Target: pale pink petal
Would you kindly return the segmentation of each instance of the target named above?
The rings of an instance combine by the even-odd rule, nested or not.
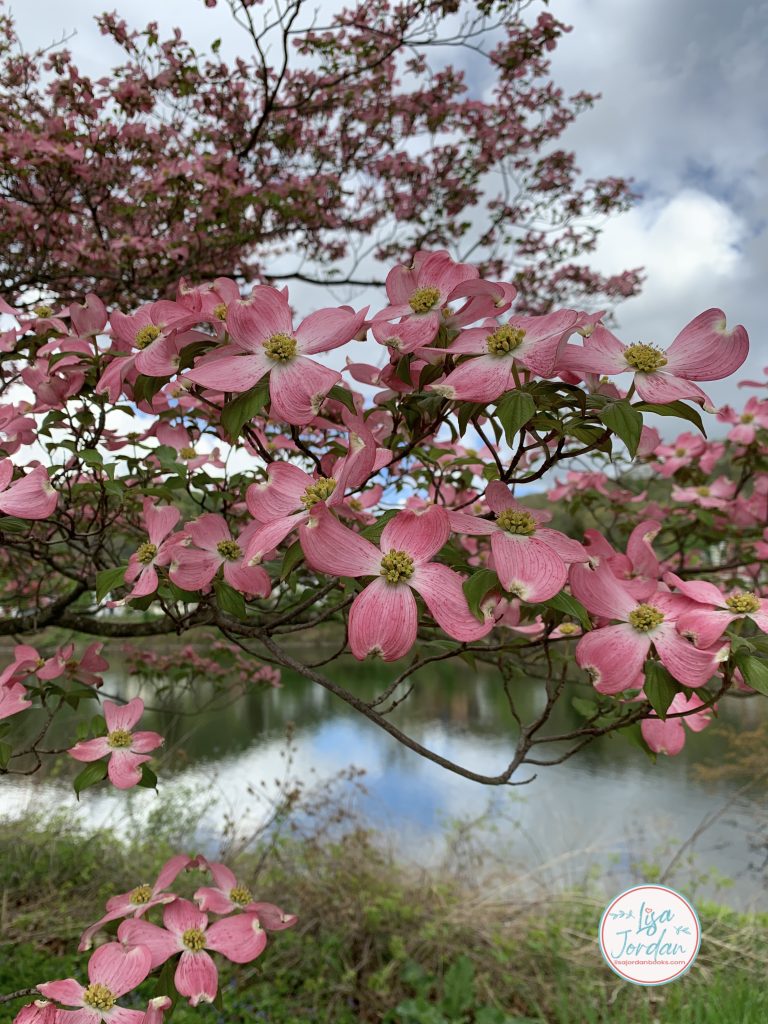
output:
[[[266,946],[267,939],[265,931],[261,927],[258,917],[251,913],[245,913],[217,921],[210,926],[207,932],[207,948],[219,952],[232,961],[238,963],[247,963],[259,956]]]
[[[280,931],[292,927],[298,920],[297,915],[285,913],[282,909],[271,903],[265,903],[255,902],[248,905],[248,911],[252,911],[257,914],[262,927],[270,931]]]
[[[154,750],[163,745],[165,738],[156,732],[148,731],[139,731],[132,734],[131,751],[138,753],[145,753]]]
[[[697,385],[688,380],[675,377],[668,373],[662,372],[653,373],[635,373],[635,384],[638,395],[646,402],[660,404],[681,400],[689,399],[698,401],[708,409],[712,406],[711,400]]]
[[[104,1018],[108,1024],[147,1024],[144,1011],[125,1008],[126,1007],[115,1006]],[[162,1016],[158,1019],[162,1020]]]
[[[84,987],[74,979],[64,979],[41,984],[37,986],[38,991],[47,998],[67,1006],[82,1006]]]
[[[308,355],[337,348],[354,338],[364,325],[368,307],[358,312],[347,306],[322,309],[308,315],[297,329],[295,335],[301,352]]]
[[[218,543],[231,539],[231,533],[226,521],[220,514],[204,514],[188,524],[186,530],[196,546],[204,550],[216,552]]]
[[[268,483],[253,484],[247,488],[246,501],[249,512],[258,521],[265,524],[270,523],[275,518],[280,518],[303,509],[301,499],[307,488],[315,482],[313,478],[297,466],[287,462],[273,462],[268,469]]]
[[[625,346],[606,328],[599,323],[582,345],[566,344],[558,355],[558,369],[575,371],[579,373],[614,374],[630,370],[625,355]]]
[[[185,378],[195,383],[214,390],[235,393],[247,391],[253,387],[267,374],[274,364],[263,350],[257,352],[245,354],[213,353],[198,360],[193,369],[186,371]]]
[[[718,587],[709,582],[700,580],[684,580],[674,573],[666,572],[663,579],[670,587],[674,587],[687,597],[696,602],[722,608],[725,607],[725,597]]]
[[[179,936],[145,920],[138,918],[132,918],[122,922],[118,929],[117,935],[120,942],[133,946],[143,946],[149,950],[151,957],[151,968],[153,969],[162,964],[182,948]]]
[[[382,552],[370,542],[341,524],[328,510],[322,502],[313,507],[308,521],[300,527],[301,546],[308,564],[315,570],[333,575],[354,577],[380,574]]]
[[[144,704],[140,697],[136,697],[124,704],[117,704],[110,701],[104,701],[104,715],[109,731],[122,730],[130,731],[142,716],[144,709]]]
[[[594,569],[580,564],[572,565],[570,572],[570,584],[573,595],[592,613],[606,619],[620,619],[627,621],[629,615],[638,604],[615,577],[606,561],[601,560]]]
[[[153,886],[153,891],[158,892],[163,890],[173,883],[180,873],[191,864],[192,859],[186,855],[179,854],[172,857],[163,865]]]
[[[515,387],[514,379],[512,373],[513,361],[512,357],[502,357],[490,355],[482,355],[464,362],[455,369],[439,384],[429,386],[428,390],[451,388],[450,397],[460,401],[483,402],[493,401]]]
[[[481,622],[471,613],[464,595],[461,576],[447,566],[437,563],[417,565],[410,583],[424,599],[431,614],[446,634],[462,642],[472,642],[485,636],[493,629],[494,622],[491,617]]]
[[[416,564],[428,561],[444,546],[450,536],[450,526],[448,516],[444,509],[434,504],[423,511],[402,510],[384,526],[381,537],[381,550],[386,553],[393,550],[405,552],[412,556]]]
[[[17,683],[10,685],[0,685],[0,720],[4,719],[21,712],[32,706],[32,702],[27,699],[27,692],[23,685]]]
[[[160,544],[176,525],[180,517],[180,510],[172,506],[157,506],[149,499],[144,499],[143,510],[149,541],[156,546]]]
[[[686,611],[678,617],[676,624],[679,634],[692,639],[697,648],[709,648],[720,639],[730,625],[738,616],[724,609],[716,610],[702,606]]]
[[[634,573],[654,579],[658,579],[659,569],[659,563],[652,547],[652,542],[662,528],[662,524],[654,520],[646,520],[633,529],[627,544],[627,554],[631,561]]]
[[[350,609],[348,627],[350,648],[357,659],[362,660],[372,653],[379,655],[385,661],[392,661],[404,656],[415,643],[417,634],[417,612],[416,603],[410,588],[404,583],[390,584],[380,575],[356,597]]]
[[[203,913],[192,903],[185,899],[179,899],[166,908],[163,915],[163,921],[166,928],[171,932],[181,935],[186,930],[193,929],[206,930],[208,920],[207,915]]]
[[[651,641],[648,634],[638,632],[626,623],[599,629],[583,634],[577,645],[575,655],[577,664],[591,675],[594,687],[601,693],[614,694],[634,686],[649,652]]]
[[[136,754],[129,750],[115,749],[108,764],[108,778],[117,789],[127,789],[137,785],[141,778],[140,765],[152,759],[147,755]]]
[[[661,661],[673,677],[686,686],[697,687],[705,684],[716,674],[724,652],[727,657],[727,647],[714,650],[700,650],[680,635],[672,624],[664,623],[653,635],[652,639]]]
[[[165,996],[150,998],[142,1024],[163,1024],[164,1012],[172,1007],[172,1002],[170,998]]]
[[[515,501],[507,485],[498,480],[489,483],[485,493],[485,499],[488,506],[493,512],[497,514],[509,508],[520,508],[519,503]]]
[[[495,522],[462,512],[455,512],[448,510],[447,513],[451,530],[456,533],[472,535],[490,535],[501,528]]]
[[[205,552],[198,549],[180,548],[178,554],[178,561],[171,564],[169,575],[172,582],[184,590],[191,591],[196,591],[207,587],[212,581],[224,559],[219,553]]]
[[[230,868],[221,862],[209,861],[208,867],[217,887],[224,892],[228,892],[237,885],[237,878]]]
[[[270,523],[266,523],[258,528],[251,534],[245,549],[243,561],[246,565],[253,560],[256,565],[262,560],[265,555],[276,548],[290,532],[298,527],[309,519],[309,512],[304,512],[277,519]]]
[[[150,595],[157,590],[159,582],[157,571],[152,564],[142,566],[133,554],[129,561],[129,567],[125,575],[125,580],[128,584],[138,577],[137,581],[131,591],[129,597],[142,597]]]
[[[98,737],[91,740],[80,741],[67,751],[71,757],[82,762],[92,762],[112,752],[112,748],[109,747],[106,737]]]
[[[99,1024],[102,1020],[101,1012],[88,1007],[84,1007],[77,1010],[58,1009],[55,1019],[55,1024]]]
[[[45,469],[38,467],[32,470],[24,477],[12,484],[4,493],[0,494],[0,511],[6,514],[29,520],[42,520],[51,516],[58,504],[58,495],[51,486]]]
[[[681,719],[669,719],[664,721],[655,717],[643,720],[640,724],[642,735],[649,748],[655,752],[673,756],[679,754],[685,743],[685,734]]]
[[[229,561],[224,562],[223,573],[225,581],[235,589],[244,594],[265,598],[269,596],[271,589],[270,577],[262,567],[257,565],[249,566],[244,561],[237,563]]]
[[[250,351],[258,351],[264,341],[275,334],[284,334],[293,335],[293,327],[291,313],[287,296],[281,291],[271,286],[259,285],[253,288],[249,297],[229,304],[227,316],[227,328],[233,340],[240,346]]]
[[[299,356],[284,364],[274,363],[270,379],[270,393],[273,417],[281,419],[290,424],[300,425],[308,423],[315,417],[318,403],[334,385],[342,380],[340,373],[320,365],[314,360]]]
[[[235,905],[227,895],[219,889],[208,887],[201,887],[194,893],[194,898],[201,910],[218,914],[227,914],[231,912],[235,909]]]
[[[749,342],[746,330],[740,325],[730,331],[726,330],[726,317],[722,310],[713,308],[698,315],[679,333],[667,351],[668,369],[676,375],[696,380],[715,380],[730,376],[745,362],[749,351]]]
[[[500,326],[496,320],[490,320],[486,326],[466,329],[462,330],[456,339],[452,342],[448,351],[452,354],[464,354],[481,355],[487,353],[487,337]],[[445,353],[445,349],[430,350]]]
[[[491,544],[494,566],[504,589],[529,602],[546,601],[562,590],[567,578],[567,568],[561,557],[547,544],[533,537],[511,534],[501,529],[492,535]]]
[[[543,527],[536,530],[535,539],[544,543],[559,555],[565,563],[587,562],[590,556],[582,544],[553,529]]]
[[[180,994],[188,997],[191,1005],[196,1006],[201,1002],[211,1003],[215,998],[218,986],[218,976],[215,963],[206,951],[194,952],[185,949],[180,958],[175,974],[175,985]]]
[[[152,959],[149,949],[141,944],[127,950],[120,942],[111,942],[101,946],[92,954],[88,966],[89,980],[93,983],[100,983],[107,987],[114,995],[118,997],[140,985],[150,972]]]

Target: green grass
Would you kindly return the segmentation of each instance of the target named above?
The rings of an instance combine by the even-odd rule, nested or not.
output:
[[[455,864],[435,873],[406,870],[380,848],[370,833],[351,827],[342,839],[281,838],[261,864],[262,847],[239,857],[237,874],[252,879],[259,899],[270,899],[301,915],[297,928],[271,937],[266,951],[255,963],[222,971],[223,1007],[176,1005],[171,1024],[234,1024],[247,1021],[268,1024],[517,1024],[522,1021],[549,1024],[761,1024],[768,1020],[768,990],[764,983],[768,915],[742,915],[713,904],[698,904],[703,934],[700,956],[688,975],[676,982],[653,990],[622,983],[604,964],[596,946],[596,931],[604,900],[591,891],[535,896]],[[66,975],[83,978],[87,957],[74,953],[81,929],[100,915],[106,898],[154,877],[159,865],[177,846],[187,824],[177,813],[173,828],[155,826],[152,840],[123,846],[107,833],[83,836],[65,821],[0,823],[0,994]],[[189,895],[202,880],[194,873],[183,881]],[[142,998],[153,994],[154,981],[143,987]]]

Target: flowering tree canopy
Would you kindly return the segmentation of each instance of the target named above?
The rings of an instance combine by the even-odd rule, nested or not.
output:
[[[120,63],[108,77],[93,78],[78,68],[65,45],[27,53],[0,2],[0,289],[28,307],[40,294],[67,304],[92,289],[107,302],[131,303],[172,297],[180,274],[196,281],[223,275],[242,281],[268,280],[281,256],[280,277],[333,283],[377,281],[369,257],[391,262],[421,248],[451,247],[496,276],[513,273],[520,311],[540,313],[580,296],[619,297],[634,294],[640,279],[636,269],[605,278],[584,263],[605,214],[625,209],[631,197],[626,180],[582,180],[573,154],[557,144],[564,130],[596,97],[585,91],[566,97],[550,77],[549,56],[567,26],[525,0],[366,1],[341,8],[318,25],[316,11],[299,0],[280,0],[264,7],[249,0],[231,0],[232,14],[243,34],[247,55],[225,61],[220,41],[198,54],[178,29],[161,39],[156,23],[135,31],[113,14],[98,19],[107,49],[117,45]]]
[[[40,305],[26,312],[3,301],[0,492],[3,634],[22,639],[0,678],[0,775],[31,774],[55,756],[86,763],[74,780],[78,795],[94,785],[155,786],[150,762],[163,737],[142,727],[143,701],[103,701],[103,716],[91,714],[107,664],[104,641],[209,631],[206,650],[182,655],[230,688],[279,685],[279,670],[289,668],[329,691],[419,755],[486,786],[530,782],[530,768],[561,763],[600,735],[627,733],[651,754],[677,754],[689,730],[705,729],[726,694],[768,693],[768,609],[761,563],[768,551],[768,403],[752,397],[743,412],[719,410],[728,437],[708,442],[702,417],[716,412],[701,385],[734,374],[748,357],[748,335],[719,309],[706,310],[668,338],[619,340],[598,313],[563,307],[534,316],[515,311],[516,287],[438,249],[390,269],[380,310],[331,305],[298,319],[284,290],[259,283],[243,295],[232,278],[178,286],[175,297],[112,310],[93,292],[81,303]],[[195,1004],[219,998],[215,954],[242,963],[262,954],[266,931],[290,926],[296,918],[261,902],[223,865],[181,856],[155,881],[109,900],[105,916],[82,936],[83,951],[104,928],[113,936],[90,957],[87,985],[73,979],[43,983],[17,1021],[160,1021],[173,996]],[[427,666],[438,660],[493,671],[506,695],[511,724],[509,754],[492,774],[455,762],[403,732],[389,717]],[[396,663],[381,694],[367,702],[335,680],[333,662],[347,649],[354,658]],[[326,626],[337,647],[330,656],[297,656],[294,638]],[[163,981],[145,1011],[121,1007],[118,1001],[155,971]],[[184,869],[211,871],[192,902],[167,890]],[[687,430],[670,445],[645,418],[648,414],[681,419]],[[134,649],[135,664],[173,674],[175,658]],[[564,700],[577,709],[579,723],[562,729],[553,715]],[[521,697],[533,680],[544,693],[532,712]],[[50,747],[51,727],[72,729],[65,747]]]

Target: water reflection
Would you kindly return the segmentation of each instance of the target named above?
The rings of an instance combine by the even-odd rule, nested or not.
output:
[[[739,783],[705,784],[697,780],[693,766],[720,758],[727,740],[713,730],[689,735],[684,755],[652,764],[639,749],[616,737],[600,740],[560,767],[539,769],[535,782],[510,789],[483,788],[420,758],[317,686],[285,671],[282,689],[251,694],[220,710],[195,717],[158,710],[146,716],[145,726],[162,732],[168,740],[160,770],[166,792],[213,789],[215,800],[200,818],[202,842],[210,841],[228,815],[249,828],[262,814],[251,794],[255,786],[273,790],[285,771],[285,731],[290,722],[295,727],[295,773],[325,779],[352,764],[365,770],[366,795],[351,796],[364,819],[387,833],[404,857],[425,863],[439,856],[445,822],[487,811],[499,828],[489,843],[515,864],[532,864],[553,883],[564,885],[581,880],[587,870],[604,872],[608,891],[643,878],[642,859],[667,864],[676,845],[687,839],[709,812],[733,799]],[[424,745],[477,772],[497,773],[507,765],[514,749],[514,732],[501,685],[488,674],[438,663],[423,672],[411,697],[395,711],[391,718]],[[760,789],[733,807],[695,842],[699,870],[717,870],[735,882],[724,898],[734,906],[768,908],[759,877],[751,871],[748,829],[765,810]],[[145,790],[133,794],[127,806],[123,795],[104,789],[88,792],[74,812],[93,825],[119,830],[133,827],[155,798]],[[5,812],[74,804],[68,779],[37,777],[3,782]],[[363,698],[376,696],[391,673],[383,667],[342,660],[333,670],[334,678]],[[734,729],[753,727],[762,710],[756,701],[725,701],[720,718]],[[104,689],[131,696],[137,685],[115,661]],[[542,700],[541,686],[523,683],[516,696],[525,715],[533,713]],[[557,728],[575,725],[579,718],[567,700],[558,714]],[[203,684],[182,699],[181,708],[188,711],[208,697]],[[691,882],[685,864],[671,883],[683,888]],[[527,780],[534,772],[523,767],[519,777]],[[144,695],[162,707],[163,697]],[[702,891],[715,895],[711,882]],[[59,730],[66,737],[67,722]]]

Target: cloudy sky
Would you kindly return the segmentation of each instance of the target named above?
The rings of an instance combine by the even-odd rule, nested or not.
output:
[[[576,151],[584,174],[633,176],[643,197],[631,212],[609,221],[593,263],[611,273],[642,264],[648,272],[643,294],[619,307],[617,333],[629,342],[643,340],[666,344],[687,321],[706,307],[721,306],[731,324],[744,323],[750,334],[753,349],[743,375],[755,377],[768,362],[768,327],[763,312],[768,290],[768,116],[765,50],[768,39],[768,5],[751,0],[552,0],[549,10],[574,26],[554,54],[554,78],[568,93],[584,89],[601,92],[603,98],[569,130],[564,142]],[[85,71],[104,73],[114,55],[93,24],[93,15],[112,5],[135,26],[160,16],[163,27],[181,24],[193,42],[201,44],[221,34],[225,53],[238,49],[239,38],[223,8],[208,12],[200,0],[109,0],[23,0],[10,0],[25,46],[44,44],[76,29],[68,45]],[[707,387],[717,402],[738,399],[734,384],[725,382]]]

